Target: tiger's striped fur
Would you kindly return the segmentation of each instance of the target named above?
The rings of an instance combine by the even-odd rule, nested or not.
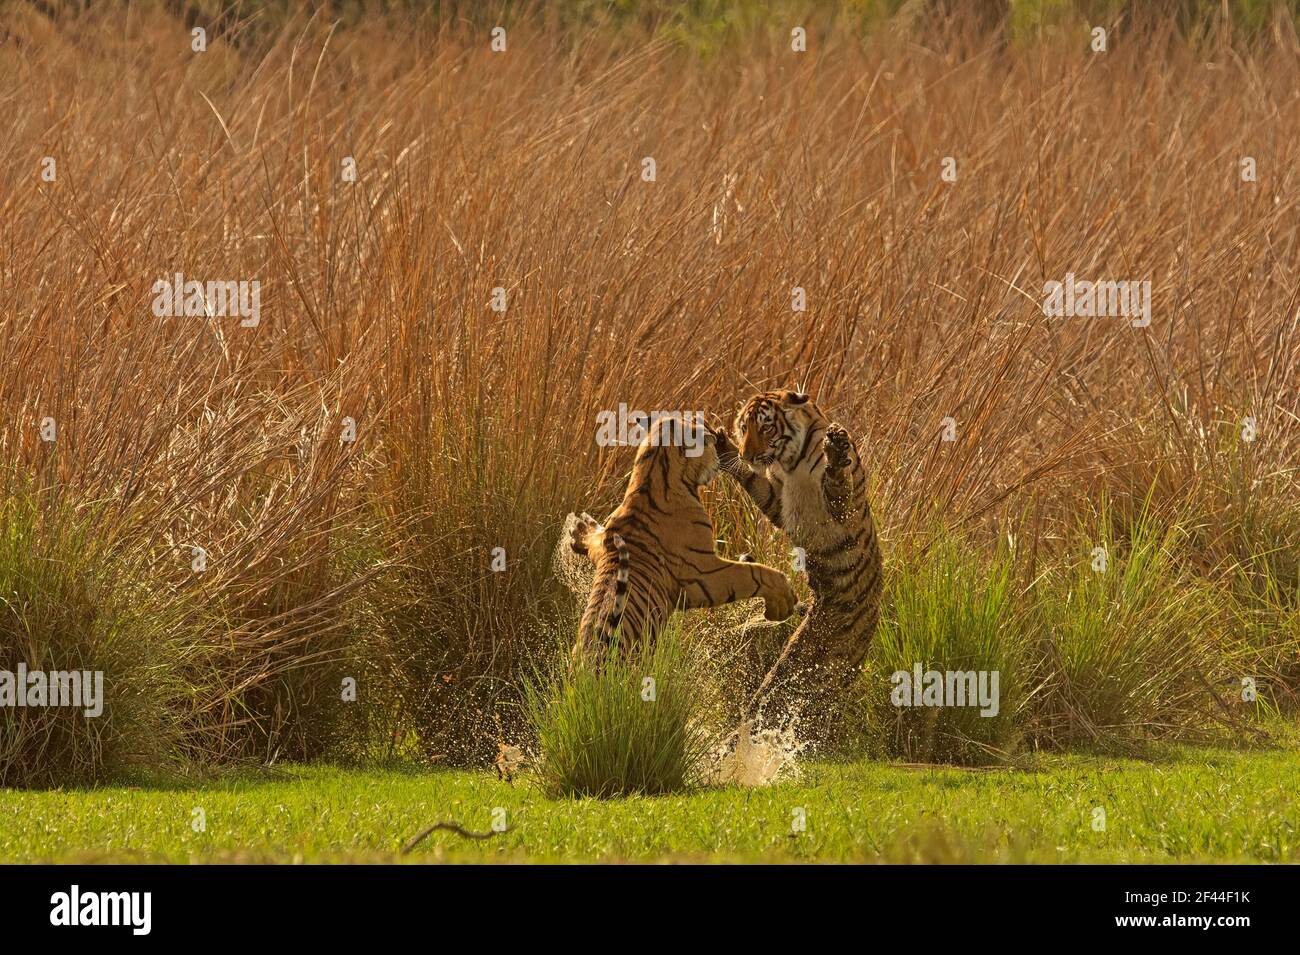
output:
[[[877,624],[883,583],[881,554],[867,496],[867,478],[854,443],[843,427],[833,423],[807,396],[790,390],[758,394],[748,400],[734,422],[738,448],[723,437],[719,442],[720,466],[739,483],[776,528],[784,530],[793,545],[805,551],[807,576],[814,597],[807,614],[749,702],[746,718],[782,723],[799,714],[804,718],[803,734],[815,739],[829,707],[859,672]]]
[[[626,606],[629,577],[630,559],[625,541],[619,534],[610,532],[607,537],[607,545],[612,547],[615,558],[615,578],[613,607],[603,622],[602,638],[607,642],[619,631]]]
[[[702,441],[685,441],[673,429],[700,427],[686,419],[668,416],[653,427],[639,446],[623,503],[602,526],[584,513],[570,534],[569,547],[593,560],[596,568],[592,588],[582,620],[575,656],[599,657],[598,651],[618,640],[624,647],[656,634],[674,610],[710,607],[757,597],[763,597],[767,620],[785,620],[795,609],[796,596],[783,573],[758,563],[725,560],[716,554],[715,530],[699,496],[702,488],[718,473],[717,435],[706,428]],[[701,451],[689,457],[683,445]]]

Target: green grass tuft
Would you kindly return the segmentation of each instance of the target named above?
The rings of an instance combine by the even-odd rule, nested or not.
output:
[[[178,650],[170,644],[168,626],[146,587],[142,587],[104,542],[92,517],[78,515],[52,498],[27,491],[0,501],[0,669],[15,675],[21,663],[31,672],[76,671],[102,674],[101,714],[87,717],[84,705],[0,706],[0,787],[32,787],[81,784],[98,781],[138,759],[160,760],[174,740],[176,704],[184,693],[172,670]]]
[[[1024,607],[1014,589],[1011,555],[1001,552],[987,560],[956,539],[945,538],[919,558],[904,558],[892,569],[889,595],[869,658],[865,676],[866,700],[860,716],[870,737],[870,748],[886,756],[926,762],[984,763],[1016,749],[1029,650]],[[898,670],[911,674],[918,663],[924,671],[984,671],[998,674],[998,712],[985,716],[978,705],[934,707],[895,706],[893,699],[896,684],[890,679]]]
[[[1082,529],[1077,540],[1078,559],[1041,582],[1036,606],[1044,670],[1036,711],[1036,735],[1040,742],[1052,745],[1120,746],[1177,735],[1190,738],[1213,721],[1209,686],[1232,670],[1232,653],[1215,636],[1219,607],[1214,589],[1191,576],[1177,559],[1185,535],[1180,527],[1143,517],[1127,527],[1125,537],[1118,536],[1104,507],[1093,526]]]
[[[708,737],[701,719],[709,692],[679,631],[669,628],[652,645],[648,640],[629,652],[608,651],[598,665],[580,665],[557,681],[534,681],[527,689],[527,707],[533,721],[541,754],[538,769],[543,790],[555,797],[609,797],[636,794],[654,795],[681,791],[701,781],[708,759]]]

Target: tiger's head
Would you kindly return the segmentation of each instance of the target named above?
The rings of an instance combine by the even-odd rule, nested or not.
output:
[[[703,421],[703,416],[671,415],[662,417],[651,425],[638,448],[635,467],[649,467],[653,462],[661,461],[660,467],[670,486],[683,483],[692,491],[710,483],[717,474],[720,467],[715,434]]]
[[[807,440],[817,425],[825,423],[825,418],[807,394],[789,390],[764,392],[749,398],[735,419],[734,431],[740,456],[750,465],[765,466],[775,463],[787,471],[793,470],[804,453]]]

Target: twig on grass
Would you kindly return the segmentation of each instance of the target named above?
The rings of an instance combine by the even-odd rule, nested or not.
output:
[[[498,834],[498,830],[490,830],[486,832],[475,832],[467,830],[457,823],[444,821],[436,823],[423,830],[409,841],[402,850],[400,854],[408,854],[424,839],[435,831],[442,829],[454,832],[466,838],[478,840],[486,840]],[[503,832],[509,830],[499,830]]]

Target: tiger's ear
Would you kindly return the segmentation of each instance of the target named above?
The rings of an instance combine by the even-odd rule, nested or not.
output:
[[[794,405],[801,405],[810,401],[810,396],[804,393],[786,390],[783,394],[783,402]]]

